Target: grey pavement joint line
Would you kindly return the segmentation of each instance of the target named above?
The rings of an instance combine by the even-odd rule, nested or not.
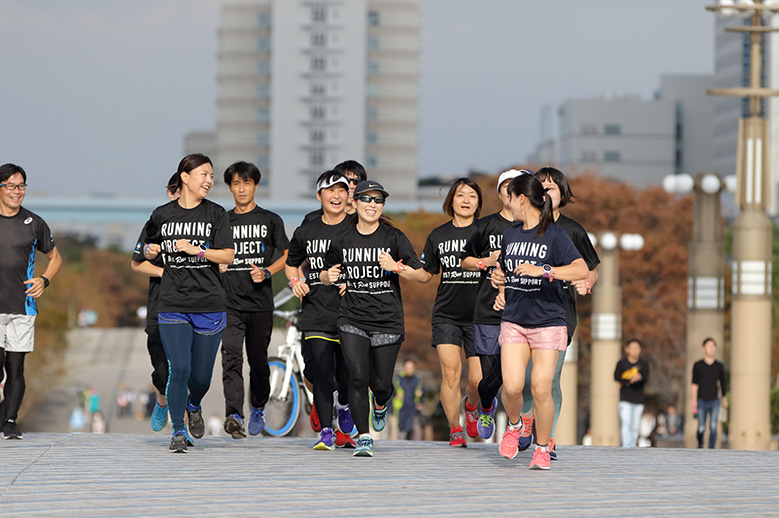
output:
[[[5,488],[0,493],[0,499],[2,499],[5,494],[15,483],[19,478],[22,474],[35,464],[50,450],[56,445],[56,443],[49,446],[34,460],[30,463],[15,476]]]

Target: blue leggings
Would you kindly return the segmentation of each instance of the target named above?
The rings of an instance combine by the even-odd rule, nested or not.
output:
[[[160,334],[169,365],[169,375],[166,393],[174,433],[185,430],[184,417],[188,393],[192,406],[199,406],[210,386],[215,361],[222,335],[222,330],[215,334],[207,335],[196,333],[190,323],[166,323],[159,326]]]
[[[561,372],[563,367],[567,349],[559,351],[557,363],[554,374],[551,392],[554,405],[554,420],[550,435],[553,438],[560,413],[562,401],[561,380]],[[523,390],[523,404],[522,413],[525,414],[529,413],[533,407],[533,399],[531,389],[531,381],[532,359],[529,359],[527,366],[524,389]]]

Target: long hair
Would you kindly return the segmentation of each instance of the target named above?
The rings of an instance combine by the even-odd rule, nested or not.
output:
[[[479,218],[480,213],[482,206],[482,192],[480,187],[472,178],[462,177],[453,181],[443,204],[443,211],[451,217],[454,217],[453,202],[454,197],[459,186],[464,185],[471,187],[477,194],[478,200],[478,205],[474,215],[475,220]]]
[[[516,197],[520,195],[524,195],[531,205],[540,210],[540,215],[539,224],[537,230],[537,237],[543,237],[550,224],[554,222],[552,202],[540,180],[534,176],[529,174],[522,174],[512,179],[508,187],[508,192],[511,196]]]
[[[181,173],[187,173],[207,163],[213,165],[209,157],[200,153],[195,153],[186,156],[180,161],[176,173],[177,178],[173,192],[182,189],[182,184]],[[168,188],[170,191],[170,183]]]

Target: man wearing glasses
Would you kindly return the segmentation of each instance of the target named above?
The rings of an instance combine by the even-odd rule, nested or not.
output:
[[[24,356],[33,350],[34,340],[34,324],[37,313],[36,299],[40,296],[60,269],[62,261],[48,226],[39,216],[21,207],[26,191],[26,172],[19,166],[10,163],[0,166],[0,291],[3,295],[0,299],[0,363],[5,369],[6,379],[4,393],[5,397],[4,414],[1,419],[3,439],[23,439],[16,423],[17,415],[25,392],[24,367]],[[44,274],[34,278],[36,250],[48,255],[48,264]]]

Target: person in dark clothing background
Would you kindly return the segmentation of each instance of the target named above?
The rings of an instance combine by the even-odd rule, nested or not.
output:
[[[714,448],[717,436],[717,425],[719,416],[720,400],[723,408],[727,408],[727,388],[723,364],[715,359],[716,345],[714,338],[706,338],[702,344],[704,358],[693,364],[691,392],[692,414],[697,415],[698,425],[697,432],[698,448],[703,448],[703,443],[707,417],[709,418],[710,433],[709,438],[709,449]]]
[[[638,339],[629,340],[624,348],[626,356],[617,363],[614,375],[614,379],[621,384],[619,408],[621,447],[636,447],[637,443],[640,421],[643,413],[645,397],[644,388],[649,378],[649,365],[644,359],[640,357],[642,348]]]

